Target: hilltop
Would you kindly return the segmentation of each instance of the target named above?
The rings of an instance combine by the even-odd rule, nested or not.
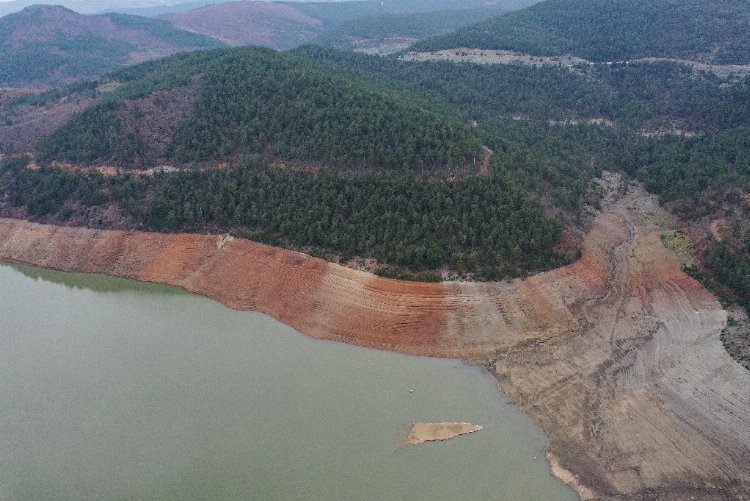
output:
[[[120,70],[96,81],[19,98],[10,104],[9,122],[79,103],[82,110],[73,111],[56,130],[37,128],[15,152],[35,151],[36,170],[23,158],[6,163],[0,173],[0,200],[15,217],[27,217],[52,222],[163,231],[231,231],[268,243],[303,250],[344,262],[353,259],[372,260],[373,269],[394,277],[410,273],[429,273],[422,279],[439,279],[441,272],[491,277],[514,276],[567,261],[569,248],[558,248],[564,226],[510,172],[492,162],[476,129],[446,103],[413,93],[399,82],[376,78],[375,70],[361,76],[347,61],[322,60],[313,50],[281,53],[255,46],[182,54]],[[8,126],[9,139],[17,141],[19,127]],[[148,167],[172,166],[168,174]]]
[[[111,14],[95,16],[82,15],[61,6],[31,6],[20,12],[0,18],[0,85],[46,85],[93,77],[123,66],[182,52],[221,46],[220,42],[205,36],[180,30],[165,21],[120,14]]]
[[[479,141],[458,117],[411,103],[393,89],[377,88],[343,77],[332,76],[303,58],[266,49],[248,48],[194,53],[132,68],[113,75],[109,87],[117,87],[38,144],[40,159],[86,163],[106,163],[124,166],[143,166],[166,161],[176,163],[224,159],[241,154],[260,154],[269,157],[355,169],[420,170],[462,166],[481,154]]]
[[[685,59],[720,64],[750,64],[750,10],[745,0],[547,0],[525,9],[483,21],[450,34],[416,44],[414,49],[423,51],[459,48],[472,48],[506,50],[541,56],[572,55],[595,61],[616,61],[652,57]]]

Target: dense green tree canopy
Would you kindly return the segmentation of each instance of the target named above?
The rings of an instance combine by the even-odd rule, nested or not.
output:
[[[113,78],[127,78],[127,84],[81,114],[40,143],[38,152],[40,159],[82,162],[109,162],[124,166],[159,160],[183,162],[223,159],[240,154],[254,153],[307,162],[316,162],[349,169],[386,169],[411,172],[461,166],[473,161],[481,152],[481,146],[475,134],[451,111],[432,109],[409,102],[392,87],[378,87],[337,75],[329,74],[305,59],[259,48],[244,48],[183,56],[116,74]],[[148,142],[142,126],[158,116],[139,117],[127,125],[123,116],[132,113],[134,100],[146,98],[165,89],[187,85],[196,77],[200,78],[200,95],[194,108],[186,114],[165,148],[160,151]]]
[[[531,7],[487,20],[446,35],[418,43],[414,46],[414,50],[429,50],[450,49],[459,47],[509,50],[536,55],[574,55],[594,61],[616,61],[649,57],[662,57],[709,61],[721,64],[744,64],[750,62],[750,11],[745,0],[546,0]]]
[[[437,180],[427,183],[408,178],[377,175],[351,178],[323,171],[311,174],[270,167],[248,160],[226,170],[194,171],[145,177],[127,175],[107,178],[97,173],[73,173],[48,167],[37,171],[26,169],[24,160],[3,162],[0,166],[0,193],[8,195],[11,206],[25,208],[31,216],[61,218],[104,204],[115,204],[143,228],[159,231],[231,230],[241,235],[315,252],[333,253],[345,260],[356,256],[377,258],[383,263],[418,271],[444,268],[488,278],[513,276],[563,263],[566,259],[553,249],[562,234],[562,223],[545,217],[540,203],[514,182],[503,166],[497,166],[492,176],[459,181]]]

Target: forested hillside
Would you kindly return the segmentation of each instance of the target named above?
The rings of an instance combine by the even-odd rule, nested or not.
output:
[[[548,122],[574,119],[605,118],[630,128],[648,131],[669,125],[684,130],[719,130],[743,123],[750,118],[745,104],[750,96],[747,85],[741,81],[732,86],[710,73],[696,72],[687,66],[668,62],[631,64],[600,64],[574,69],[553,66],[535,67],[524,65],[484,65],[444,62],[407,63],[394,59],[375,58],[364,55],[307,46],[293,51],[322,65],[328,65],[362,80],[388,82],[396,81],[403,91],[410,91],[415,100],[424,95],[449,101],[453,107],[462,111],[469,118],[481,115]]]
[[[507,153],[495,157],[485,176],[477,176],[473,158],[482,156],[478,134],[436,88],[420,98],[391,76],[370,71],[368,79],[353,62],[313,57],[304,50],[286,55],[252,47],[179,56],[122,70],[84,89],[80,86],[17,99],[16,106],[51,106],[72,93],[89,92],[99,102],[40,143],[36,156],[43,168],[37,171],[6,163],[1,186],[8,206],[42,220],[106,225],[112,216],[100,217],[105,207],[116,207],[117,225],[146,227],[156,230],[223,230],[340,259],[373,257],[381,263],[381,272],[401,276],[404,270],[431,272],[443,269],[489,278],[512,276],[565,263],[576,249],[558,250],[564,224],[546,215],[542,204],[518,178],[522,167],[508,161]],[[105,177],[97,173],[74,173],[43,167],[50,160],[133,165],[147,159],[152,145],[165,145],[162,158],[177,163],[185,160],[202,167],[228,162],[226,169],[188,170],[172,174]],[[164,123],[178,123],[170,139],[150,142],[149,124],[164,116]],[[524,153],[524,145],[497,144],[518,156]],[[533,169],[541,154],[524,157],[525,169]],[[330,165],[337,169],[309,172],[311,166]],[[579,165],[577,158],[562,168],[572,170]],[[458,164],[468,163],[469,170],[451,170]],[[188,113],[176,121],[174,113],[187,109]],[[292,158],[291,169],[277,163]]]
[[[750,9],[744,0],[547,0],[526,9],[483,21],[450,34],[416,44],[414,50],[453,49],[458,47],[508,50],[537,55],[574,55],[594,61],[617,61],[651,57],[675,58],[725,64],[750,64]]]
[[[376,258],[381,264],[380,273],[431,280],[440,279],[435,273],[412,275],[390,269],[390,265],[414,272],[431,272],[442,269],[493,279],[517,275],[562,264],[570,257],[555,249],[562,235],[562,223],[546,217],[540,203],[517,184],[507,172],[498,171],[488,178],[477,177],[456,181],[437,179],[427,183],[409,177],[373,175],[350,177],[322,171],[315,174],[285,170],[246,159],[227,169],[144,176],[123,175],[108,178],[98,173],[70,172],[56,168],[28,169],[25,158],[0,162],[0,209],[8,205],[14,214],[54,222],[76,221],[80,224],[134,226],[160,231],[231,231],[237,235],[267,243],[292,247],[333,259]],[[113,207],[118,218],[112,221]]]
[[[481,144],[473,132],[457,116],[424,108],[399,96],[395,89],[379,88],[329,74],[302,58],[257,48],[242,48],[179,57],[121,72],[111,78],[129,81],[38,144],[38,157],[44,161],[56,160],[83,163],[101,162],[124,166],[146,166],[162,161],[181,163],[224,159],[241,154],[260,154],[273,158],[315,163],[348,169],[387,169],[408,172],[465,167],[481,154]]]
[[[477,120],[477,132],[484,143],[498,152],[513,151],[513,168],[525,170],[519,177],[531,186],[543,183],[545,194],[553,193],[562,205],[574,208],[592,176],[601,169],[621,169],[623,154],[647,139],[645,135],[672,137],[669,131],[718,132],[750,121],[749,97],[747,80],[730,85],[710,74],[695,72],[687,67],[671,63],[614,65],[598,65],[574,71],[557,67],[533,67],[521,65],[480,65],[443,62],[411,63],[313,47],[304,47],[294,51],[316,62],[348,73],[352,79],[395,84],[414,99],[432,99],[436,104],[457,110],[467,120]]]
[[[165,21],[118,14],[99,16],[84,16],[62,7],[48,6],[27,7],[21,12],[0,18],[0,85],[46,85],[93,77],[123,66],[180,52],[222,46],[221,42],[204,36],[177,29]]]

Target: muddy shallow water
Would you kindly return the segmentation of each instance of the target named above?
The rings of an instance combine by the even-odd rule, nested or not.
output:
[[[95,275],[67,274],[33,268],[0,266],[0,499],[394,499],[473,499],[554,500],[577,499],[571,490],[551,475],[543,454],[548,443],[540,430],[499,392],[494,379],[481,369],[456,361],[420,358],[309,339],[265,315],[229,310],[216,302],[172,288]],[[446,442],[406,448],[401,446],[412,421],[466,421],[484,425],[483,431]]]

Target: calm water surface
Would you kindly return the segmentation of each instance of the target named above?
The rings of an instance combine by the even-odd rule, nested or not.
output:
[[[550,475],[544,456],[546,441],[541,431],[503,397],[489,374],[456,361],[419,358],[312,340],[262,314],[232,311],[213,301],[172,288],[94,275],[67,274],[30,268],[0,265],[0,500],[56,499],[450,500],[575,500],[573,492]],[[410,422],[417,421],[468,421],[484,425],[484,431],[448,442],[401,448]]]

